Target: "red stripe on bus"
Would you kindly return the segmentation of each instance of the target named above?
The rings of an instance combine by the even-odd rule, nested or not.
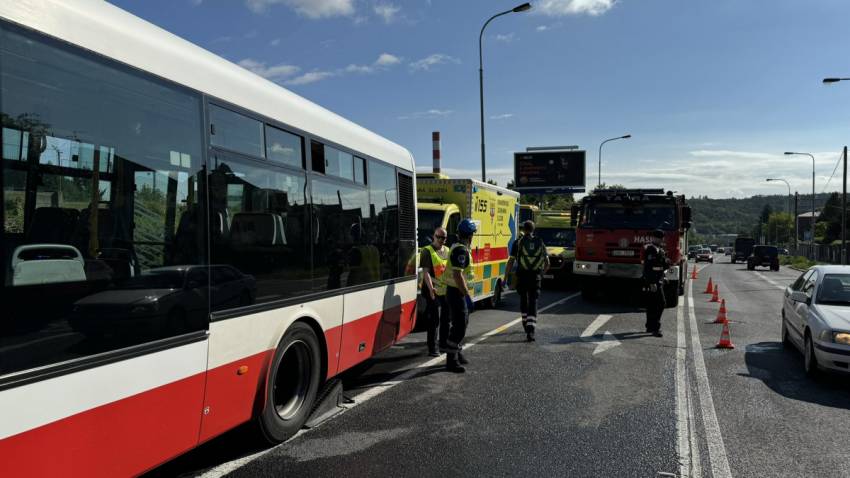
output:
[[[275,350],[271,349],[147,391],[79,413],[37,428],[0,440],[0,456],[15,458],[0,460],[0,476],[68,476],[105,477],[135,475],[165,462],[193,448],[198,444],[221,434],[247,421],[264,406],[267,378]],[[370,357],[375,353],[387,348],[410,332],[415,322],[415,301],[411,301],[325,331],[329,365],[328,378]],[[241,366],[247,366],[247,373],[238,374]],[[339,367],[333,366],[338,350]],[[361,343],[365,344],[363,352],[358,350]]]
[[[201,419],[200,406],[203,402],[204,372],[142,393],[88,410],[0,441],[0,476],[8,477],[29,476],[64,476],[109,477],[134,475],[173,458],[196,446]],[[78,391],[68,390],[63,393],[78,393]]]

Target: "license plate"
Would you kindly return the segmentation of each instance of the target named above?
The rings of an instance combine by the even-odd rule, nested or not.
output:
[[[554,279],[554,275],[552,274],[544,274],[543,277],[545,279]]]

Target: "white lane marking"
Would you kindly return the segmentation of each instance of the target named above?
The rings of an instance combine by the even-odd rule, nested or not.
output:
[[[286,445],[305,433],[318,428],[338,417],[349,410],[370,400],[399,384],[415,376],[429,368],[445,361],[445,357],[441,356],[432,358],[403,372],[392,379],[373,386],[361,393],[353,397],[354,403],[345,405],[342,410],[331,418],[315,427],[308,429],[302,429],[287,441],[279,445],[214,467],[201,474],[197,478],[220,478],[236,470],[261,457],[280,446]],[[486,333],[465,345],[463,350],[467,350],[473,346],[521,322],[521,318],[517,318]],[[538,309],[538,314],[579,297],[581,293],[575,293],[571,295]]]
[[[581,339],[586,342],[593,343],[597,345],[592,354],[595,355],[620,345],[622,345],[613,334],[606,330],[601,340],[588,340],[596,334],[596,331],[600,328],[614,316],[609,315],[598,315],[596,319],[594,319],[580,335]]]
[[[593,336],[596,331],[609,320],[613,317],[610,315],[598,315],[587,327],[580,335],[581,338],[585,338]]]
[[[776,287],[781,290],[785,290],[786,286],[781,285],[773,280],[762,274],[761,272],[757,271],[753,271],[755,274],[764,280],[768,282]]]
[[[682,301],[677,308],[677,338],[676,361],[676,393],[675,398],[676,414],[677,450],[679,465],[679,477],[689,478],[691,469],[691,451],[689,431],[691,420],[687,405],[685,369],[686,353],[686,346],[683,315],[684,301]]]
[[[593,351],[592,355],[596,355],[604,352],[622,344],[610,331],[606,331],[601,341],[597,341],[597,346]]]
[[[699,394],[699,398],[709,455],[709,460],[713,478],[732,478],[725,447],[717,418],[699,336],[699,330],[697,325],[691,283],[688,292],[689,323],[691,335],[697,386]]]

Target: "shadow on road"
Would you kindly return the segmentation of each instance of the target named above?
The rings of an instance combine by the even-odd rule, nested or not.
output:
[[[803,370],[802,355],[795,349],[785,349],[780,342],[762,342],[746,346],[745,361],[749,373],[739,375],[761,380],[773,391],[789,398],[834,408],[850,409],[850,385],[845,378],[839,375],[824,372],[821,377],[815,380],[807,378]]]

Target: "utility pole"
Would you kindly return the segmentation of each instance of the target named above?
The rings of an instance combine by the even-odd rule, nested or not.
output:
[[[843,185],[842,204],[841,227],[841,239],[842,247],[840,256],[842,265],[847,265],[847,260],[846,225],[847,205],[847,159],[848,149],[846,145],[843,149]]]
[[[799,193],[795,190],[794,199],[794,222],[793,220],[794,228],[794,241],[795,253],[799,256],[798,225],[798,217],[799,219],[798,207]]]

